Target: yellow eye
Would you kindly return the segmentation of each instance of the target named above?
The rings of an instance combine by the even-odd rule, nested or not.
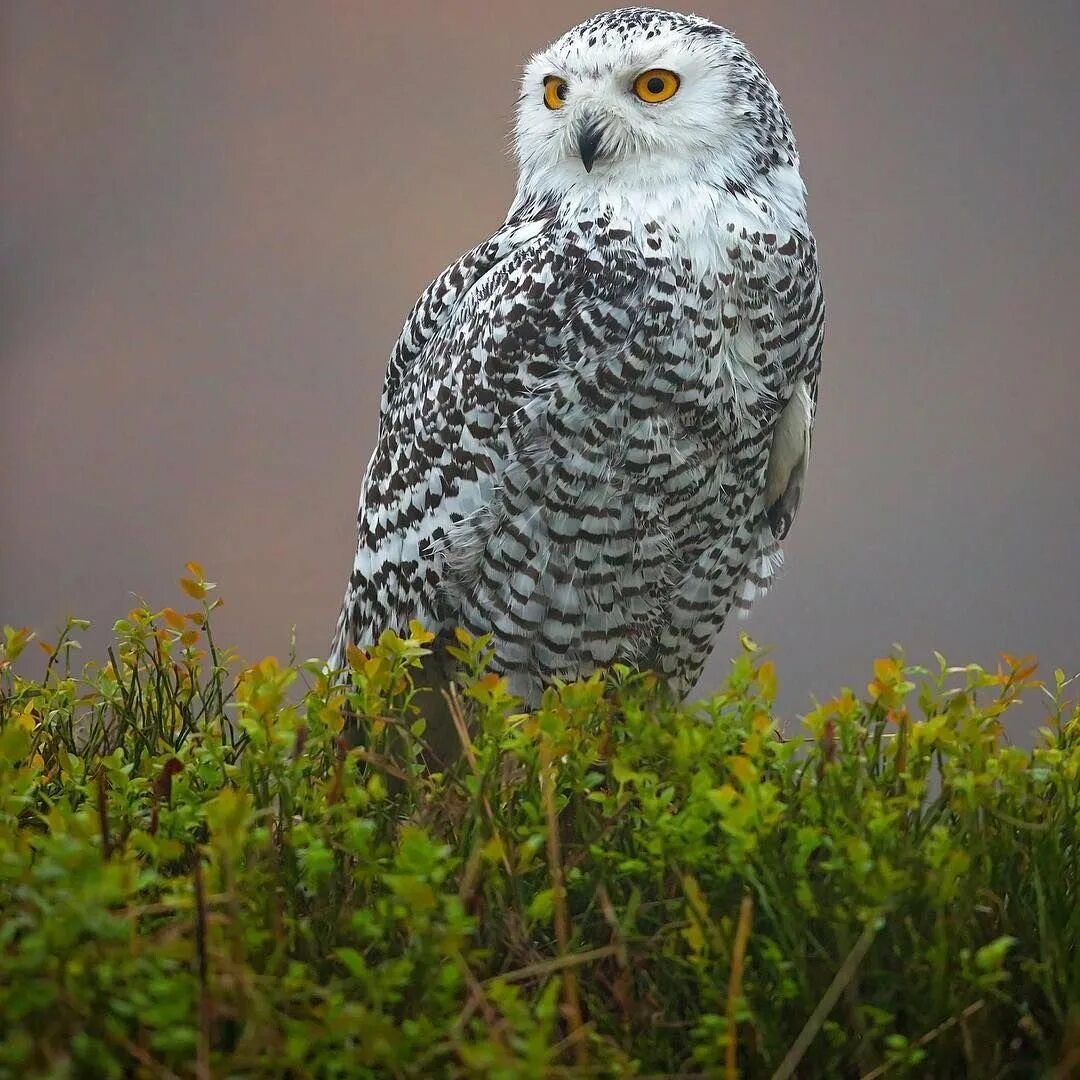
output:
[[[566,100],[568,89],[565,80],[555,75],[550,75],[544,78],[544,101],[548,109],[556,110],[562,107]]]
[[[680,84],[679,76],[670,71],[662,69],[651,69],[644,72],[635,79],[633,86],[634,92],[639,99],[649,104],[662,102],[671,98],[678,91]]]

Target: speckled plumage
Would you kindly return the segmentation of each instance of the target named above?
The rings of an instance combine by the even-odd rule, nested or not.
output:
[[[391,355],[382,399],[380,430],[360,495],[358,546],[329,663],[339,668],[348,642],[366,643],[414,618],[443,633],[456,625],[493,636],[494,664],[530,704],[551,676],[574,677],[615,661],[654,667],[682,694],[691,689],[732,606],[746,607],[768,585],[799,500],[813,421],[825,309],[794,140],[778,95],[755,60],[732,35],[704,19],[632,7],[599,15],[573,29],[529,62],[523,80],[516,128],[519,186],[504,226],[442,273],[418,300]],[[638,73],[656,67],[678,73],[680,89],[668,102],[646,105],[629,91]],[[545,108],[542,80],[552,73],[567,81],[566,107]],[[585,127],[597,129],[598,159],[587,171],[580,146]]]

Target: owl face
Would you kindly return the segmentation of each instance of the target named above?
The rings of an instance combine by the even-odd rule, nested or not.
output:
[[[728,32],[702,18],[632,7],[602,14],[577,26],[529,61],[523,76],[515,134],[516,150],[522,173],[535,187],[562,188],[663,185],[694,178],[743,183],[772,155],[773,143],[788,144],[793,158],[790,132],[774,89],[749,52]]]

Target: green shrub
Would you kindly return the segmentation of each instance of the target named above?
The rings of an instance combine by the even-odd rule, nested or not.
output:
[[[213,645],[207,584],[195,565],[184,589],[201,602],[191,614],[140,606],[117,624],[107,662],[72,674],[70,624],[40,681],[19,677],[12,664],[33,635],[8,629],[0,654],[0,1076],[756,1076],[843,1077],[1073,1075],[1080,1069],[1080,903],[1080,713],[1062,703],[1065,679],[1059,672],[1036,750],[1007,746],[1001,719],[1022,693],[1041,694],[1029,668],[1006,657],[999,672],[944,666],[931,675],[896,658],[878,660],[865,698],[847,691],[810,712],[797,739],[778,735],[772,663],[748,640],[722,692],[693,706],[670,703],[650,676],[622,670],[548,691],[536,714],[519,715],[502,679],[484,673],[484,642],[459,640],[464,679],[453,711],[470,744],[454,767],[434,774],[422,762],[424,723],[411,705],[412,677],[430,637],[419,629],[350,656],[361,739],[351,749],[342,736],[346,692],[329,684],[319,663],[261,663],[242,671]]]

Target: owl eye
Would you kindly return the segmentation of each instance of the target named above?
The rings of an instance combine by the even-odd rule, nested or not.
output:
[[[662,69],[649,69],[638,76],[634,81],[633,90],[637,97],[644,102],[652,104],[668,100],[676,93],[680,85],[680,77],[673,72]]]
[[[554,75],[550,75],[544,78],[544,102],[548,109],[556,110],[562,107],[567,97],[568,88],[564,79]]]

